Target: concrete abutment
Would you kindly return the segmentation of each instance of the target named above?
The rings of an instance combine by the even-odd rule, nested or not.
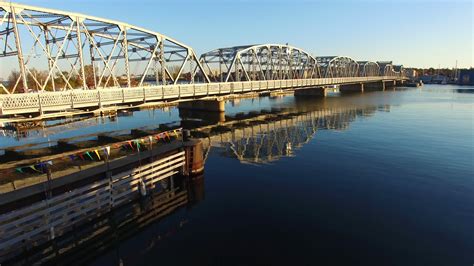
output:
[[[314,87],[312,88],[307,88],[295,90],[294,95],[296,97],[306,96],[315,97],[313,96],[322,97],[326,97],[328,92],[328,89],[323,87]]]
[[[340,85],[340,89],[339,87],[340,92],[344,93],[345,92],[364,92],[365,84],[361,83],[357,83],[359,84],[352,84],[344,85]]]
[[[217,112],[225,112],[225,101],[222,99],[209,99],[204,100],[197,100],[181,102],[179,103],[178,108],[181,109],[196,110],[200,111]]]

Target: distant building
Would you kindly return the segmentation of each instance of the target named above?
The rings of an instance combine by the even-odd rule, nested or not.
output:
[[[463,69],[459,70],[459,74],[458,83],[460,85],[474,85],[474,69],[470,68],[472,69]]]

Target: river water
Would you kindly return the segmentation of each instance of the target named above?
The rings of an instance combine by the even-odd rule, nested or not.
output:
[[[474,88],[436,85],[427,85],[418,89],[401,89],[345,95],[333,95],[325,99],[297,98],[292,96],[235,100],[226,104],[226,114],[236,120],[242,115],[262,110],[293,114],[265,124],[247,123],[243,130],[232,131],[228,138],[202,139],[210,147],[198,193],[192,204],[176,209],[102,251],[92,260],[93,265],[411,265],[473,265],[474,258]],[[3,147],[34,142],[41,143],[77,135],[150,126],[162,123],[183,124],[176,108],[163,111],[142,111],[113,120],[102,120],[77,130],[44,131],[32,132],[30,138],[4,137],[0,142]]]

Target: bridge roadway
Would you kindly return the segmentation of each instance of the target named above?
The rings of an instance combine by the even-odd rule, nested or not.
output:
[[[405,79],[401,77],[385,76],[374,76],[372,77],[352,77],[278,80],[207,83],[155,86],[149,86],[126,88],[111,88],[91,90],[78,90],[0,95],[0,115],[13,115],[52,112],[62,112],[74,109],[90,109],[116,105],[122,105],[141,104],[151,102],[175,102],[190,101],[198,99],[218,99],[224,96],[257,92],[263,92],[283,90],[296,90],[316,88],[323,90],[325,86],[375,83],[383,83],[387,82],[392,84]]]

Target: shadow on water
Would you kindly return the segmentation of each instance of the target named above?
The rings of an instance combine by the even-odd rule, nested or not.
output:
[[[456,92],[459,93],[474,93],[474,88],[468,88],[464,89],[457,89]]]

